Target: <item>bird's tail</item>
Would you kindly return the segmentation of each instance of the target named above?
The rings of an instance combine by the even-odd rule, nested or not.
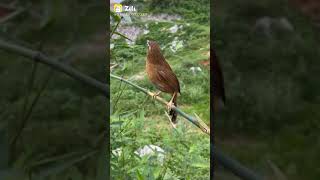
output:
[[[177,122],[177,112],[172,109],[171,109],[169,113],[169,114],[171,117],[171,122],[174,124],[178,123]],[[177,94],[174,94],[173,101],[174,106],[177,107]]]

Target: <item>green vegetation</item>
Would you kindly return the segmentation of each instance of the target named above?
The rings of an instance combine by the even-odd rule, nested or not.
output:
[[[70,180],[71,178],[80,180],[101,178],[106,171],[105,141],[101,142],[101,136],[105,131],[105,117],[108,112],[106,104],[106,98],[99,94],[96,90],[86,86],[62,73],[53,71],[44,65],[38,64],[14,54],[9,54],[1,50],[0,55],[1,59],[0,68],[1,93],[0,104],[0,120],[1,128],[9,129],[7,139],[12,140],[22,125],[22,121],[27,120],[20,136],[14,146],[9,147],[10,155],[10,168],[13,173],[8,169],[1,169],[1,175],[0,179],[29,179],[29,174],[33,174],[31,180],[36,178]],[[74,68],[90,76],[103,82],[105,78],[107,63],[105,59],[105,10],[104,4],[94,4],[83,1],[64,1],[58,0],[51,4],[50,1],[41,1],[24,3],[17,1],[17,7],[29,7],[23,14],[1,25],[1,38],[36,50],[39,49],[50,57],[61,57],[68,54],[66,58],[61,60],[69,62]],[[33,107],[31,104],[41,89],[47,82],[46,87]],[[31,108],[32,112],[28,120],[26,115]],[[10,173],[11,178],[1,176],[6,173]],[[34,79],[32,87],[29,79]],[[34,78],[31,75],[34,71]],[[0,148],[9,148],[1,146]]]
[[[216,49],[222,65],[225,76],[225,83],[227,98],[226,108],[218,116],[215,120],[215,132],[217,145],[237,159],[264,174],[272,174],[267,168],[266,160],[270,160],[279,167],[288,179],[316,179],[320,177],[319,165],[320,151],[319,135],[320,129],[320,101],[319,97],[320,87],[319,79],[320,75],[320,65],[319,30],[314,27],[309,20],[292,7],[285,1],[253,1],[249,0],[245,1],[221,1],[216,3],[215,7],[214,28]],[[271,39],[254,31],[255,20],[264,16],[269,16],[273,18],[286,17],[294,28],[294,32],[274,31]]]
[[[178,116],[178,129],[174,131],[165,113],[166,108],[132,87],[111,78],[111,106],[112,110],[111,123],[111,148],[113,152],[111,158],[111,171],[112,179],[121,179],[125,177],[131,179],[209,179],[210,173],[210,150],[209,146],[210,138],[190,123]],[[182,19],[174,19],[170,21],[156,20],[143,20],[143,18],[132,17],[133,23],[125,27],[139,27],[150,32],[146,34],[142,34],[136,40],[134,45],[128,45],[124,38],[111,40],[114,47],[111,51],[111,63],[117,64],[112,73],[122,76],[143,87],[155,92],[155,88],[147,78],[145,72],[145,64],[147,48],[146,39],[156,40],[162,48],[162,52],[180,81],[181,95],[178,99],[178,105],[182,110],[191,115],[196,113],[209,125],[210,84],[209,67],[199,63],[208,59],[210,30],[209,21],[208,1],[203,2],[187,1],[174,1],[159,3],[155,1],[147,1],[147,3],[135,2],[134,4],[140,11],[156,16],[160,14],[180,15]],[[160,153],[140,157],[134,152],[146,145],[155,145],[160,147],[165,151],[163,165],[157,158]],[[174,41],[183,45],[175,53],[170,47]],[[201,71],[193,73],[190,67],[200,67]],[[178,32],[172,33],[169,29],[175,26],[179,27]],[[162,92],[161,96],[169,100],[170,96]],[[120,26],[116,31],[120,31],[124,26]],[[120,150],[122,154],[116,154]]]

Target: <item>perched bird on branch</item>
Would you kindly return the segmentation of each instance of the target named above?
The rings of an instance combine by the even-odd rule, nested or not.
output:
[[[177,106],[177,102],[178,92],[180,95],[180,87],[179,82],[175,74],[172,70],[170,66],[166,61],[164,57],[161,52],[161,50],[158,44],[154,41],[150,41],[148,40],[147,42],[148,48],[146,64],[146,71],[149,79],[156,87],[160,91],[154,94],[154,97],[157,96],[162,92],[168,93],[172,95],[172,97],[168,104],[169,114],[171,117],[171,121],[174,127],[176,123],[177,113],[173,110],[171,108],[173,104],[176,108]]]
[[[220,64],[217,57],[214,49],[211,50],[211,54],[212,54],[210,58],[211,58],[213,78],[213,87],[212,85],[213,91],[214,100],[213,98],[214,109],[214,112],[216,112],[225,104],[226,100],[224,85],[224,81],[223,74],[221,69]]]

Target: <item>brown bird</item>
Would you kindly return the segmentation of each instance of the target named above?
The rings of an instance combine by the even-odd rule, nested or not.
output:
[[[211,57],[212,65],[213,81],[213,85],[214,107],[214,112],[216,112],[225,104],[226,100],[224,84],[224,80],[222,71],[217,57],[214,49],[211,50],[212,55]]]
[[[173,110],[171,109],[172,105],[173,104],[176,108],[177,106],[177,100],[178,92],[180,95],[180,87],[179,82],[176,76],[162,54],[159,45],[154,41],[147,41],[148,48],[146,64],[146,71],[149,79],[156,87],[160,91],[156,93],[153,95],[154,97],[158,95],[162,92],[168,93],[172,95],[172,97],[168,104],[169,114],[171,117],[171,123],[172,121],[174,128],[175,126],[177,117],[177,113]]]

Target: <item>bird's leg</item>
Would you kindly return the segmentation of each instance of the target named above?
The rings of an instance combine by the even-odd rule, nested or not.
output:
[[[174,104],[173,105],[173,100],[177,94],[175,91],[170,101],[168,102],[167,107],[168,111],[170,112],[172,108],[172,107]]]
[[[151,93],[152,99],[154,99],[162,92],[160,91],[156,92],[158,93]]]

